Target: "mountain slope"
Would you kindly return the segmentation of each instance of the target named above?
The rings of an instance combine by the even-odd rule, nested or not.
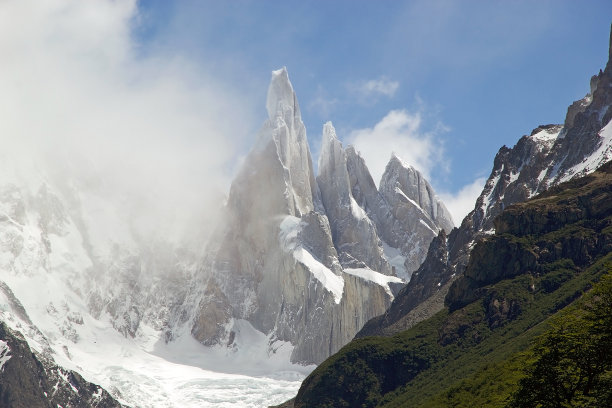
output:
[[[498,232],[476,245],[466,269],[465,277],[457,280],[446,299],[451,310],[445,310],[407,330],[390,337],[371,337],[355,340],[322,364],[304,381],[295,401],[295,407],[386,406],[434,406],[452,390],[475,379],[493,366],[513,366],[519,352],[527,350],[535,337],[548,329],[546,322],[576,300],[604,275],[612,273],[612,164],[607,164],[591,175],[559,186],[523,204],[508,208],[497,220]],[[520,374],[501,384],[505,398],[516,390]],[[490,401],[487,406],[500,406]]]
[[[524,201],[559,183],[587,174],[612,159],[612,36],[612,29],[607,67],[591,78],[591,91],[583,98],[569,106],[564,125],[543,125],[533,130],[530,135],[523,136],[513,148],[503,146],[496,155],[491,173],[482,192],[476,202],[474,210],[465,217],[460,226],[446,236],[442,235],[433,240],[424,261],[405,288],[397,295],[389,310],[366,324],[358,336],[381,334],[392,334],[434,314],[442,308],[442,302],[453,280],[460,276],[466,268],[470,252],[477,242],[494,232],[494,220],[507,206]]]
[[[32,352],[24,338],[15,333],[0,321],[0,405],[15,408],[36,408],[61,406],[79,408],[93,407],[102,408],[116,408],[123,407],[100,387],[86,381],[77,373],[59,367],[52,361],[37,353]]]

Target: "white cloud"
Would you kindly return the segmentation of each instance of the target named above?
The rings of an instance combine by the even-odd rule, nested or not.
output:
[[[325,89],[320,85],[319,85],[313,99],[309,102],[308,107],[309,109],[318,113],[322,116],[327,119],[332,112],[338,104],[338,99],[330,97]]]
[[[399,82],[391,80],[383,75],[381,78],[364,81],[349,85],[349,88],[358,94],[363,98],[382,96],[393,97],[399,86]]]
[[[235,139],[250,128],[249,113],[232,89],[219,85],[220,81],[185,58],[154,54],[144,58],[138,56],[138,46],[131,33],[139,18],[136,0],[52,0],[46,1],[15,0],[0,2],[0,109],[2,116],[0,127],[1,160],[44,160],[67,177],[84,177],[89,173],[95,173],[119,191],[142,195],[144,205],[135,211],[150,213],[150,220],[179,219],[186,224],[196,224],[190,216],[196,211],[202,212],[216,207],[217,191],[226,187],[228,175],[224,170],[233,156]]]
[[[423,122],[423,110],[413,113],[403,110],[392,110],[372,128],[361,129],[352,131],[347,139],[347,143],[355,146],[365,160],[374,180],[378,185],[392,152],[417,169],[427,178],[430,183],[435,184],[431,178],[432,171],[440,168],[446,173],[449,169],[449,162],[445,156],[443,144],[438,135],[448,130],[443,124],[439,123],[430,130],[425,130]],[[463,219],[474,207],[475,203],[485,184],[487,178],[481,177],[464,186],[457,193],[441,192],[437,193],[449,210],[456,225],[460,224]]]
[[[440,123],[434,129],[429,131],[423,130],[422,116],[421,112],[411,113],[404,110],[392,110],[378,123],[372,128],[361,129],[352,131],[347,139],[347,144],[353,144],[364,158],[375,182],[378,184],[392,152],[423,173],[428,180],[434,166],[447,167],[444,159],[442,142],[435,136],[446,129]]]
[[[456,193],[438,193],[438,195],[446,205],[452,216],[456,226],[460,225],[463,219],[469,212],[473,210],[477,199],[483,189],[487,179],[484,177],[479,177],[471,183],[464,186]]]

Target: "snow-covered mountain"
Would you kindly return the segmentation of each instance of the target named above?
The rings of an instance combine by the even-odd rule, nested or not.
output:
[[[465,217],[460,226],[447,235],[442,233],[432,241],[425,260],[406,287],[397,295],[394,302],[388,311],[367,323],[359,335],[392,334],[434,314],[443,307],[445,296],[454,280],[462,274],[468,262],[470,251],[478,240],[494,231],[494,219],[508,206],[528,199],[559,183],[588,174],[612,159],[612,37],[611,31],[609,58],[605,69],[590,79],[590,91],[585,97],[569,106],[563,125],[543,125],[536,128],[528,135],[522,136],[513,148],[503,146],[495,157],[492,171],[472,211]]]

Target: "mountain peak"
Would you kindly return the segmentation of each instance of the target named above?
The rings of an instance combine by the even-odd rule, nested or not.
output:
[[[344,150],[340,141],[338,140],[335,129],[331,121],[327,121],[323,126],[321,150],[318,165],[318,170],[320,175],[334,170],[337,165],[345,166],[346,160]]]
[[[292,109],[294,115],[300,117],[300,111],[297,101],[286,67],[282,67],[281,69],[272,71],[272,74],[267,96],[266,106],[269,118],[272,119],[277,116],[288,108]]]
[[[398,167],[415,171],[415,168],[406,162],[394,152],[392,152],[391,155],[390,159],[387,165],[387,168],[396,168]]]
[[[323,136],[325,141],[328,141],[337,140],[337,137],[335,129],[331,121],[329,121],[324,124],[323,131]]]

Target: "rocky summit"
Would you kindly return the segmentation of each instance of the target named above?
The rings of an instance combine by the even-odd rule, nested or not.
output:
[[[301,363],[318,363],[337,351],[353,337],[366,321],[386,310],[397,291],[423,259],[429,242],[441,231],[448,231],[453,227],[449,212],[420,173],[393,155],[377,189],[362,157],[351,147],[343,147],[331,122],[324,124],[321,151],[316,178],[298,103],[286,69],[273,72],[267,99],[268,118],[260,130],[257,142],[231,186],[225,217],[215,235],[193,296],[195,308],[187,311],[193,336],[205,345],[224,344],[232,346],[237,321],[247,321],[257,330],[268,336],[271,348],[276,341],[290,342],[294,347],[290,360]]]

